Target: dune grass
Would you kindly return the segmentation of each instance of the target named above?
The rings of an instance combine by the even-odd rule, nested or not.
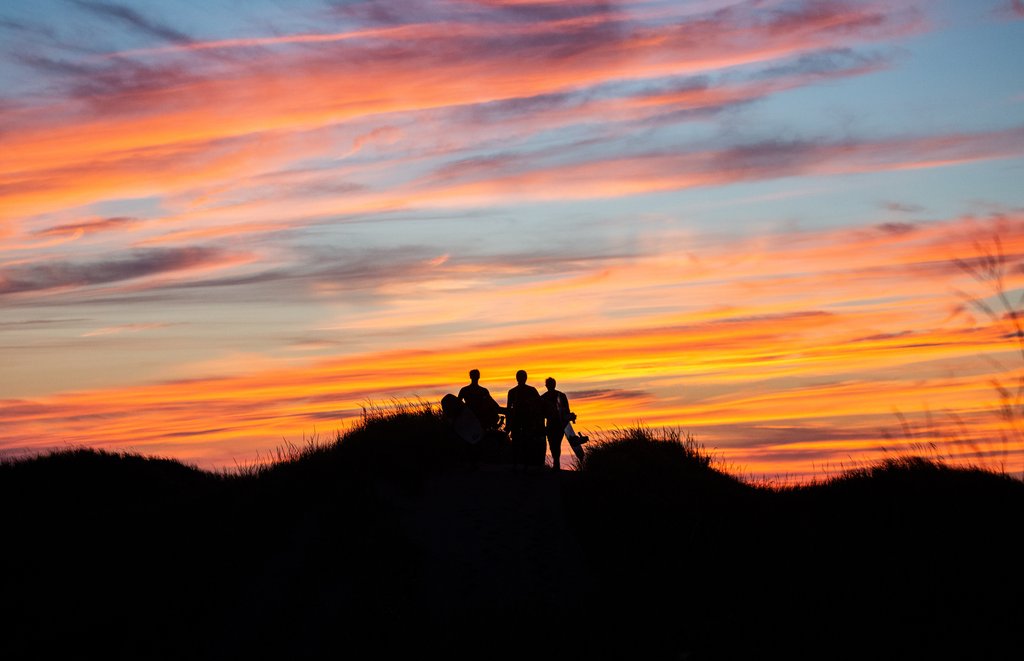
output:
[[[213,474],[171,460],[76,448],[0,464],[7,539],[0,560],[9,571],[0,608],[0,655],[7,659],[41,655],[61,640],[74,639],[87,656],[146,658],[328,657],[370,648],[378,657],[444,650],[455,657],[497,644],[496,657],[557,649],[560,658],[789,658],[1002,657],[1018,651],[1014,634],[1024,614],[1020,600],[1006,600],[1024,590],[1015,520],[1024,509],[1024,483],[993,471],[953,466],[929,457],[894,457],[807,485],[783,488],[745,482],[733,475],[693,438],[678,430],[622,429],[591,441],[577,472],[476,471],[434,406],[419,403],[372,408],[346,433],[281,447],[271,463]],[[467,603],[449,615],[427,614],[434,591],[459,578],[459,570],[423,547],[422,540],[454,533],[430,529],[420,513],[432,484],[449,480],[465,489],[464,507],[486,512],[496,487],[524,497],[545,482],[567,533],[580,548],[573,567],[590,587],[562,602],[546,598],[545,588],[565,567],[493,568],[496,584],[523,596],[515,603]],[[526,528],[509,533],[523,551],[543,558],[550,539],[511,510],[500,515]],[[517,627],[529,632],[526,639],[507,639]],[[485,540],[457,539],[449,543],[486,545]],[[500,623],[483,618],[483,613],[503,613]],[[561,623],[544,630],[537,621]]]

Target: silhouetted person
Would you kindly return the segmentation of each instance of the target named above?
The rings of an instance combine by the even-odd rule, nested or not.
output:
[[[560,449],[566,425],[576,419],[575,414],[570,411],[568,401],[565,394],[555,389],[556,383],[554,378],[548,377],[545,381],[546,391],[541,397],[544,407],[546,423],[545,433],[553,461],[553,470],[560,470]]]
[[[514,463],[526,466],[543,466],[545,453],[544,415],[543,404],[536,389],[526,384],[527,374],[523,369],[516,373],[517,386],[509,390],[506,409],[506,425],[511,433],[513,448]]]
[[[458,398],[464,402],[476,416],[484,430],[494,429],[498,424],[499,406],[485,387],[479,385],[480,373],[476,368],[469,372],[471,383],[465,386],[459,391]]]

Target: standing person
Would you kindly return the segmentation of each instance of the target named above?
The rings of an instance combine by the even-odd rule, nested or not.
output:
[[[556,383],[554,378],[549,377],[545,380],[546,392],[540,397],[544,404],[546,423],[545,431],[553,462],[553,470],[560,470],[560,449],[566,425],[576,419],[576,415],[570,411],[568,400],[565,394],[555,389]]]
[[[464,402],[476,416],[484,430],[494,429],[497,425],[498,421],[499,407],[486,388],[479,385],[480,373],[476,368],[469,372],[471,383],[465,386],[459,391],[458,398]]]
[[[528,374],[523,369],[516,372],[517,385],[508,391],[506,411],[506,422],[512,437],[514,464],[528,466],[543,466],[545,451],[544,416],[543,405],[538,392],[535,388],[526,384]]]

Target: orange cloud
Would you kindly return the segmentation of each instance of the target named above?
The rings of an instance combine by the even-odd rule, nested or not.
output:
[[[654,25],[619,24],[614,12],[508,25],[497,31],[484,24],[433,24],[375,28],[352,33],[263,38],[268,43],[314,43],[318,49],[256,50],[251,61],[224,70],[224,63],[169,64],[153,70],[122,57],[93,76],[109,86],[96,92],[78,92],[50,107],[23,108],[6,113],[13,123],[0,158],[0,215],[9,220],[108,198],[165,194],[280,167],[282,158],[299,159],[304,153],[330,154],[331,146],[303,144],[301,134],[317,129],[389,114],[471,106],[571,92],[626,79],[640,80],[705,72],[779,58],[854,41],[872,41],[919,29],[916,23],[894,13],[837,5],[803,14],[785,13],[761,23],[734,11]],[[744,92],[724,90],[647,96],[639,105],[724,103],[744,96]],[[188,51],[260,44],[257,38],[210,43],[183,41],[161,50]],[[571,40],[575,50],[565,50],[565,40]]]
[[[551,374],[571,396],[582,428],[593,431],[643,420],[652,425],[683,425],[742,469],[761,474],[812,475],[825,464],[876,457],[886,448],[911,446],[893,412],[937,411],[926,434],[946,454],[963,461],[1000,457],[998,399],[987,379],[1011,376],[989,358],[1013,360],[1017,340],[996,320],[977,326],[948,318],[949,287],[971,285],[950,259],[965,258],[963,236],[989,227],[969,220],[918,225],[909,229],[839,230],[769,237],[705,250],[699,265],[671,251],[617,263],[554,288],[485,287],[459,292],[444,313],[498,315],[497,310],[514,311],[523,303],[539,308],[581,298],[589,332],[558,318],[547,322],[523,316],[523,324],[450,336],[447,349],[353,352],[341,357],[245,371],[240,363],[235,375],[162,382],[138,387],[69,393],[32,401],[6,401],[0,419],[7,431],[6,447],[32,448],[49,443],[47,430],[60,429],[64,441],[167,453],[213,466],[228,466],[274,447],[282,438],[341,427],[369,400],[421,396],[433,401],[459,385],[469,367],[479,368],[500,402],[515,370],[525,367],[536,382]],[[693,311],[600,317],[600,310],[615,312],[623,302],[642,308],[668,296],[688,299]],[[1004,218],[1005,250],[1013,264],[1024,257],[1024,217]],[[433,305],[426,282],[396,313],[417,320],[418,309]],[[713,264],[737,253],[746,256],[730,265],[727,280]],[[767,281],[764,296],[742,297],[745,287]],[[1008,273],[1007,287],[1024,287],[1024,272]],[[341,337],[359,326],[343,324],[329,336]],[[429,267],[430,271],[460,267],[449,260]],[[1010,447],[1009,460],[1019,463],[1024,449]],[[823,276],[833,284],[826,292],[818,286]],[[721,300],[741,301],[730,308]]]

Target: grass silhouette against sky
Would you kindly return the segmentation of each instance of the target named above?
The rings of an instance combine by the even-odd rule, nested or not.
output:
[[[738,480],[692,439],[632,428],[590,445],[579,471],[519,470],[486,462],[475,470],[436,407],[408,407],[397,411],[375,410],[342,439],[295,449],[279,462],[229,474],[205,472],[168,460],[82,449],[0,465],[0,497],[10,503],[0,561],[10,568],[0,608],[0,652],[7,658],[43,655],[72,640],[80,657],[126,658],[329,657],[340,654],[411,655],[443,650],[452,658],[478,658],[482,648],[495,658],[736,658],[761,655],[782,658],[1011,658],[1019,646],[1021,572],[1016,519],[1024,502],[1024,483],[994,472],[954,467],[906,455],[799,488],[770,488]]]

